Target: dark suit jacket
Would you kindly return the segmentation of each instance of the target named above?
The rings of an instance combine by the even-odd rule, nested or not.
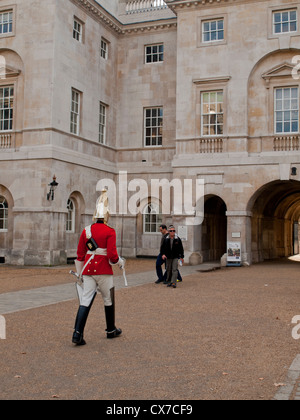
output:
[[[174,237],[172,249],[171,248],[170,238],[168,234],[162,243],[160,251],[161,255],[165,255],[169,259],[184,258],[184,252],[182,242],[180,238],[176,235]]]

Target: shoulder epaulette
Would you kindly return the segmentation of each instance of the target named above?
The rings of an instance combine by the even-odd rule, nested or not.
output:
[[[86,237],[88,239],[90,239],[92,235],[91,230],[91,226],[93,225],[88,225],[90,226],[85,227]]]

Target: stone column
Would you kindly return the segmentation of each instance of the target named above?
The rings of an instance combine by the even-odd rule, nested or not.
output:
[[[252,263],[252,251],[251,246],[252,242],[251,237],[251,224],[252,212],[247,211],[236,210],[238,211],[226,211],[227,221],[227,241],[232,242],[241,242],[241,250],[242,264],[247,265]],[[225,265],[225,255],[222,264]]]
[[[114,227],[116,231],[117,239],[117,246],[119,254],[124,257],[131,258],[136,256],[136,248],[137,224],[135,215],[121,215],[114,218]]]
[[[64,264],[67,262],[67,255],[65,249],[65,235],[66,211],[62,209],[55,211],[51,211],[50,209],[40,208],[29,209],[25,208],[15,208],[13,209],[14,217],[14,227],[13,248],[10,255],[9,263],[17,265],[31,265],[50,266]]]
[[[181,237],[184,249],[185,257],[185,262],[194,265],[203,264],[203,257],[200,251],[201,247],[202,225],[203,224],[197,223],[197,219],[193,216],[180,216],[176,215],[178,216],[173,216],[173,223],[176,228],[177,234]],[[185,238],[183,235],[184,232]]]

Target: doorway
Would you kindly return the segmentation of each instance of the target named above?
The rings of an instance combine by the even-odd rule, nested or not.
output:
[[[253,262],[258,262],[275,258],[288,257],[299,253],[298,225],[300,214],[300,181],[291,180],[289,181],[275,181],[267,184],[260,188],[254,195],[250,201],[248,208],[252,213],[252,258]]]
[[[201,254],[202,252],[204,262],[215,261],[220,260],[222,256],[226,253],[227,235],[227,218],[226,214],[227,208],[225,203],[219,196],[208,196],[205,198],[204,211],[204,220],[202,226],[202,247]]]

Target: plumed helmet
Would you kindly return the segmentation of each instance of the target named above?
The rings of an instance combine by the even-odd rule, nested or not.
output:
[[[106,224],[108,222],[109,214],[108,198],[107,193],[107,189],[102,189],[101,194],[97,201],[96,205],[96,209],[92,220],[103,219]]]

